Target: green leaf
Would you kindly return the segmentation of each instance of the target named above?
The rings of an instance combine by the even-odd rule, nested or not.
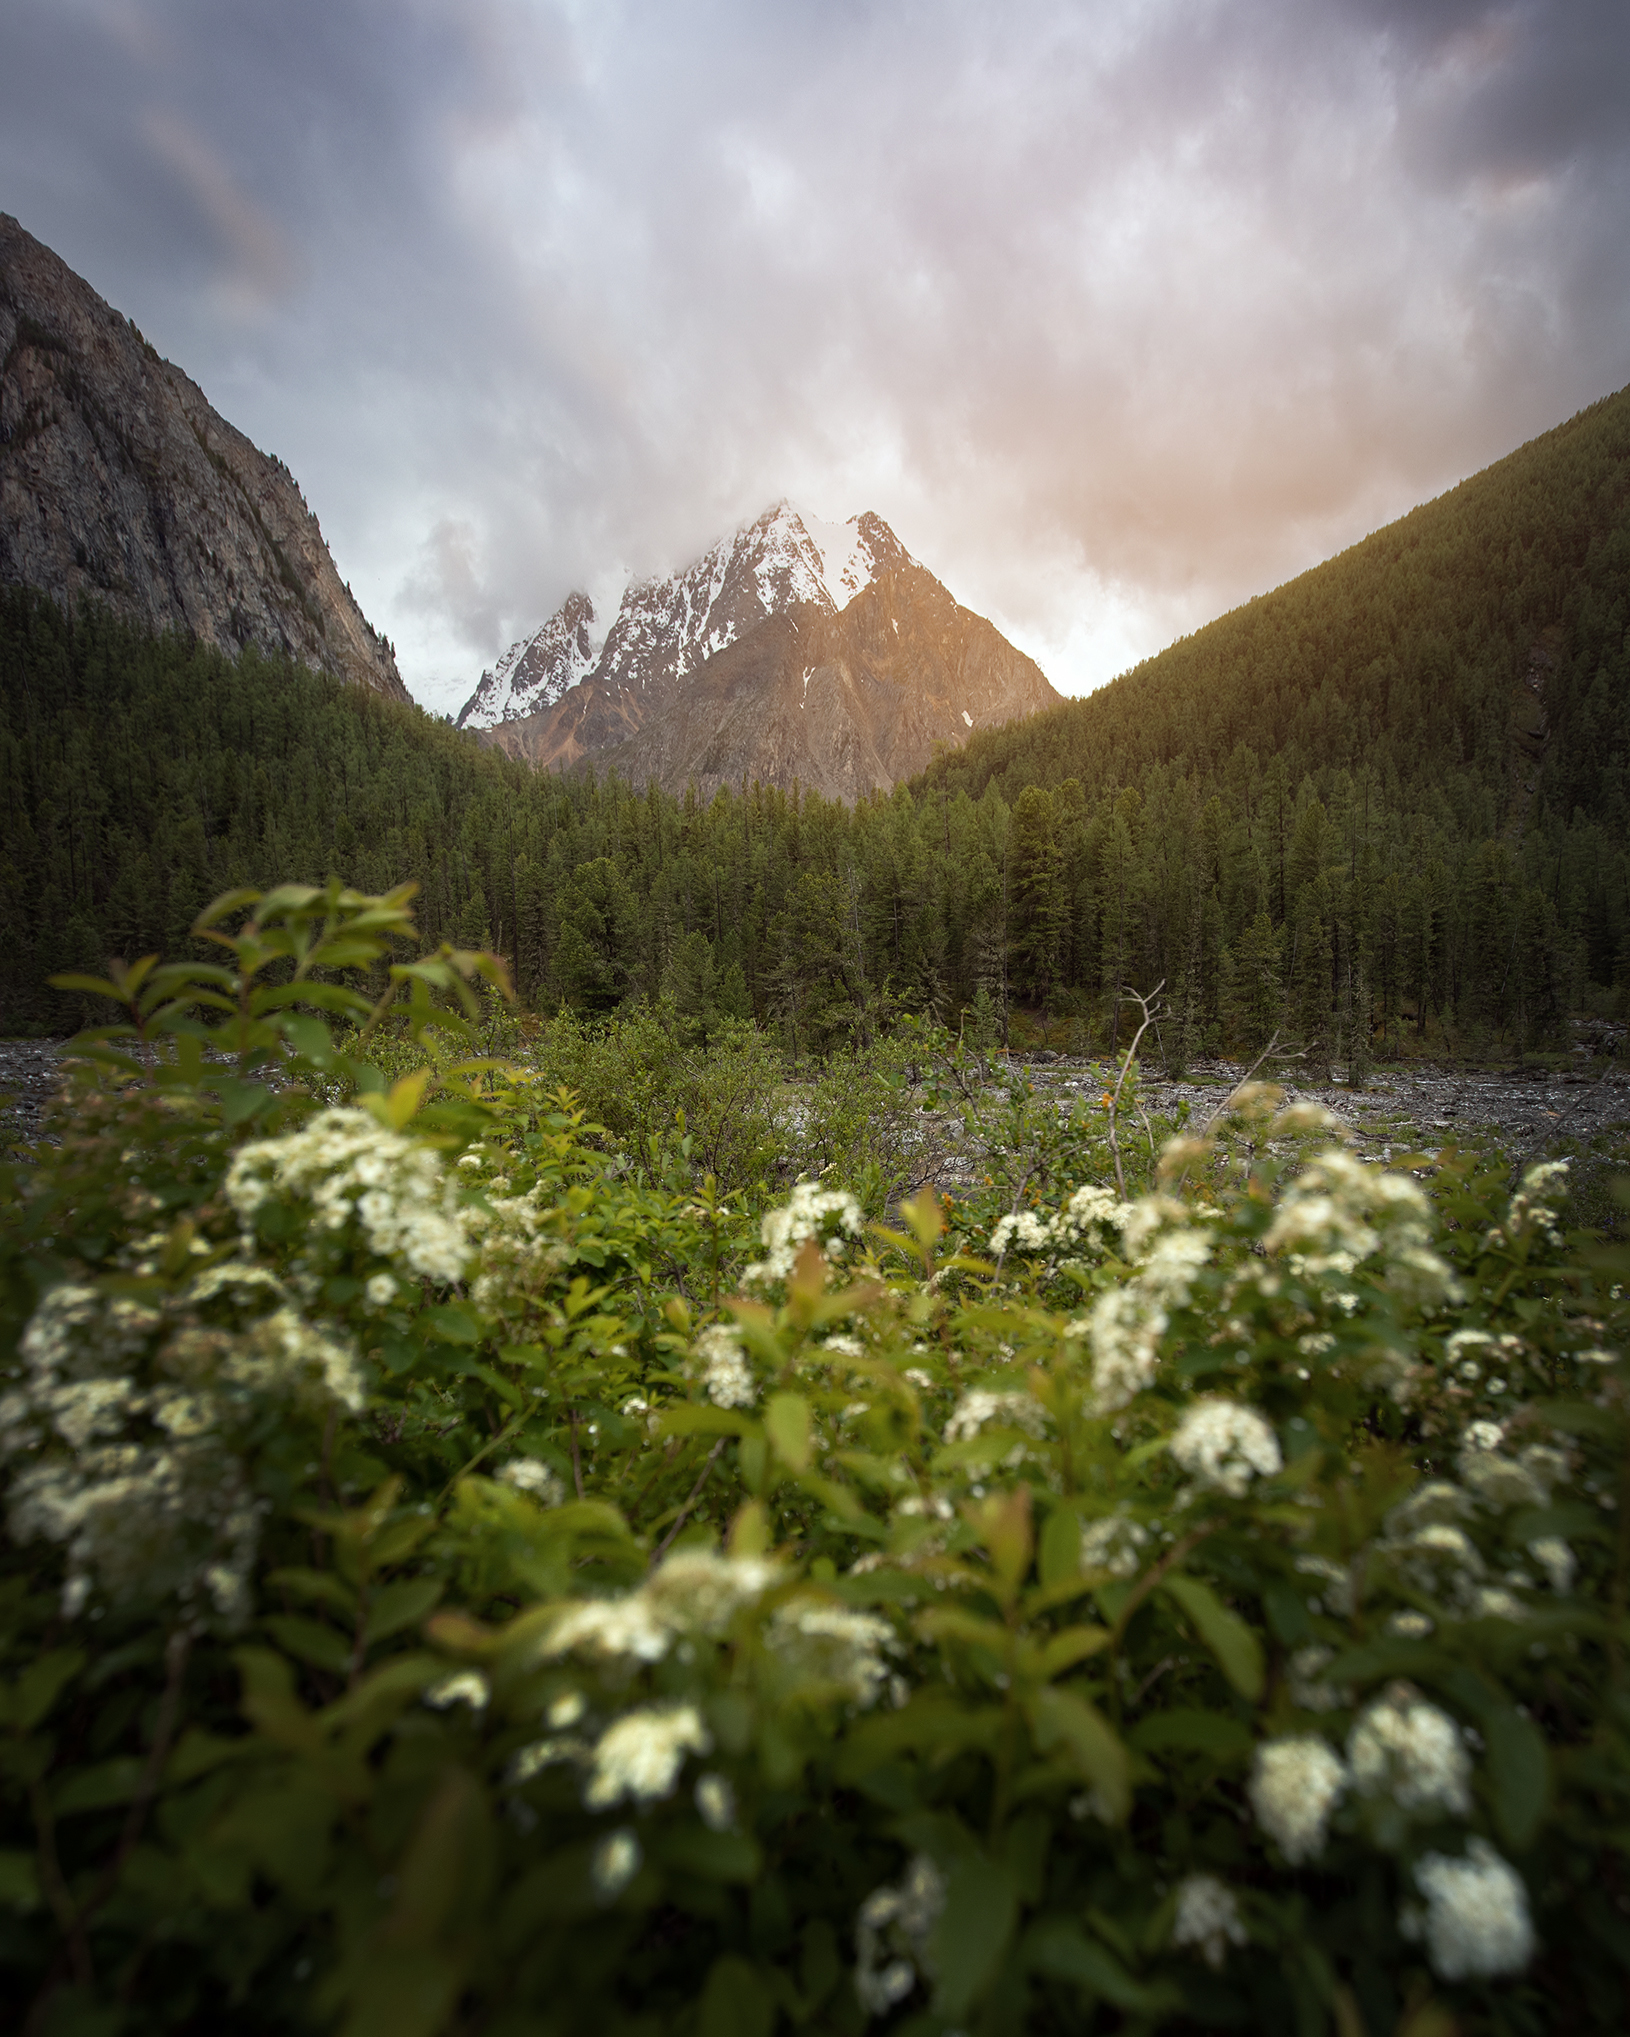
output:
[[[1131,2012],[1146,2012],[1159,2005],[1155,1992],[1139,1984],[1107,1949],[1089,1939],[1077,1923],[1057,1916],[1039,1920],[1026,1935],[1021,1953],[1027,1968],[1070,1983],[1118,2008]]]
[[[442,1597],[445,1586],[442,1579],[432,1577],[403,1580],[387,1585],[372,1596],[365,1632],[365,1645],[369,1646],[425,1619]]]
[[[40,1899],[37,1865],[33,1854],[17,1849],[2,1849],[0,1853],[0,1906],[17,1911],[26,1912],[38,1907]]]
[[[748,1417],[733,1410],[717,1408],[709,1405],[686,1403],[667,1408],[661,1416],[657,1432],[663,1436],[681,1436],[701,1434],[745,1437],[757,1433],[757,1425]]]
[[[811,1454],[811,1430],[808,1404],[800,1395],[784,1392],[772,1396],[765,1410],[765,1428],[778,1455],[796,1474],[808,1470]]]
[[[448,1953],[433,1947],[392,1943],[387,1951],[382,1946],[361,1967],[358,1979],[349,1994],[350,2012],[342,2028],[342,2037],[433,2037],[444,2029],[463,1977],[459,1963]]]
[[[988,1986],[996,1974],[1012,1936],[1018,1913],[1018,1889],[1012,1867],[977,1854],[966,1854],[950,1867],[945,1905],[931,1939],[936,1978],[935,2009],[946,2018],[960,2019]]]
[[[47,982],[51,988],[68,991],[77,991],[102,997],[120,1003],[127,1002],[126,994],[106,979],[75,973],[64,973],[48,977]]]
[[[164,1781],[167,1787],[180,1786],[224,1764],[241,1758],[256,1751],[256,1743],[247,1735],[234,1738],[220,1736],[196,1727],[189,1727],[182,1734],[165,1766]]]
[[[1517,1711],[1503,1690],[1469,1665],[1453,1665],[1436,1678],[1437,1687],[1475,1719],[1484,1739],[1495,1816],[1503,1837],[1514,1850],[1522,1851],[1533,1842],[1543,1817],[1549,1792],[1549,1757],[1544,1738],[1530,1720]]]
[[[917,1750],[941,1761],[969,1748],[992,1753],[1007,1722],[1003,1706],[967,1706],[948,1693],[931,1690],[914,1696],[900,1710],[865,1720],[839,1743],[833,1766],[840,1783],[853,1783],[906,1750]]]
[[[1623,1432],[1624,1423],[1623,1416],[1611,1410],[1580,1402],[1539,1401],[1530,1404],[1530,1413],[1544,1423],[1563,1432],[1612,1440],[1618,1438]]]
[[[1276,1580],[1267,1584],[1262,1593],[1264,1613],[1276,1639],[1288,1647],[1297,1647],[1313,1641],[1316,1635],[1303,1593],[1284,1580]]]
[[[145,1763],[134,1757],[117,1757],[71,1774],[52,1793],[53,1810],[60,1817],[86,1811],[100,1810],[128,1803],[135,1796]]]
[[[1340,1652],[1320,1673],[1326,1683],[1363,1685],[1389,1677],[1405,1677],[1417,1680],[1429,1680],[1442,1667],[1444,1659],[1441,1650],[1431,1643],[1399,1637],[1383,1640]]]
[[[283,1033],[299,1053],[312,1060],[327,1060],[333,1054],[333,1042],[328,1027],[320,1020],[311,1016],[291,1014],[280,1021]]]
[[[1002,1660],[1007,1658],[1013,1638],[1009,1630],[999,1623],[956,1607],[936,1607],[922,1614],[916,1622],[919,1633],[927,1640],[937,1643],[953,1642],[990,1651]]]
[[[222,1100],[222,1115],[224,1123],[231,1126],[244,1122],[259,1112],[271,1099],[272,1091],[263,1083],[241,1080],[234,1077],[224,1076],[219,1078],[216,1085]]]
[[[1548,1537],[1558,1537],[1569,1540],[1590,1539],[1611,1540],[1613,1531],[1597,1508],[1581,1504],[1567,1504],[1540,1508],[1528,1508],[1508,1517],[1505,1524],[1505,1537],[1511,1545],[1524,1548],[1532,1541]]]
[[[1126,1817],[1131,1803],[1130,1771],[1125,1748],[1096,1708],[1075,1691],[1052,1684],[1036,1692],[1028,1707],[1038,1749],[1045,1754],[1057,1749],[1069,1754],[1079,1774],[1098,1790],[1109,1822],[1118,1823]]]
[[[1128,1742],[1139,1752],[1153,1754],[1169,1750],[1205,1754],[1223,1762],[1248,1757],[1254,1745],[1253,1735],[1243,1722],[1220,1712],[1178,1707],[1144,1716],[1127,1733]]]
[[[724,1954],[714,1961],[702,1994],[698,2026],[699,2037],[771,2037],[776,2018],[775,1998],[752,1964],[736,1954]]]
[[[1238,1616],[1223,1606],[1210,1587],[1196,1579],[1168,1574],[1160,1588],[1190,1620],[1206,1647],[1211,1651],[1232,1686],[1253,1702],[1260,1698],[1266,1680],[1261,1644],[1252,1629]]]
[[[47,1715],[64,1686],[83,1670],[86,1658],[82,1650],[70,1648],[53,1650],[39,1657],[24,1670],[0,1699],[0,1720],[23,1732],[29,1731]]]
[[[1058,1507],[1050,1513],[1040,1538],[1039,1555],[1040,1578],[1044,1587],[1055,1587],[1079,1577],[1081,1536],[1079,1518],[1066,1508]]]
[[[286,1567],[268,1572],[266,1583],[307,1602],[328,1605],[349,1622],[354,1622],[356,1614],[356,1597],[353,1589],[332,1573],[301,1567]]]
[[[750,1835],[732,1832],[716,1832],[700,1826],[676,1826],[652,1838],[652,1855],[659,1863],[684,1875],[694,1875],[712,1882],[750,1884],[757,1879],[763,1867],[763,1852]]]
[[[1508,1844],[1519,1853],[1532,1844],[1544,1815],[1549,1789],[1549,1760],[1545,1741],[1534,1724],[1513,1709],[1503,1707],[1485,1718],[1484,1732],[1496,1819]]]
[[[1111,1639],[1111,1630],[1102,1626],[1076,1625],[1063,1630],[1048,1640],[1040,1655],[1040,1672],[1044,1678],[1052,1679],[1106,1647]]]
[[[462,1304],[451,1303],[440,1305],[425,1311],[423,1319],[442,1341],[467,1347],[479,1344],[484,1336],[484,1327],[474,1312]]]
[[[262,1624],[285,1651],[299,1659],[334,1674],[346,1674],[351,1666],[353,1641],[334,1629],[300,1616],[271,1615],[265,1618]]]

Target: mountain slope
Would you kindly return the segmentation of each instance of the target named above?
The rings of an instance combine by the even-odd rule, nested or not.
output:
[[[1364,771],[1389,796],[1432,794],[1454,800],[1464,826],[1474,820],[1464,801],[1476,787],[1478,828],[1513,839],[1550,812],[1565,824],[1578,809],[1617,824],[1630,814],[1630,388],[1605,399],[1326,563],[1193,633],[1098,691],[1020,725],[982,736],[931,766],[923,785],[980,796],[990,786],[1012,799],[1027,785],[1056,786],[1073,777],[1087,792],[1142,783],[1152,769],[1182,770],[1211,785],[1239,778],[1238,748],[1283,757],[1291,786],[1307,772]]]
[[[914,563],[877,578],[838,615],[807,604],[769,619],[697,669],[683,696],[597,760],[636,783],[655,782],[675,792],[694,782],[702,796],[745,781],[788,786],[798,783],[829,798],[852,801],[870,791],[890,789],[944,746],[959,746],[974,729],[997,726],[1058,698],[1039,670],[984,620],[961,608],[931,573]]]
[[[134,327],[9,215],[0,214],[0,582],[33,587],[70,606],[91,597],[128,622],[151,629],[178,628],[234,654],[245,646],[295,658],[400,700],[408,698],[389,645],[374,632],[336,570],[318,525],[290,473],[219,416],[193,382],[151,348]]]
[[[936,747],[1050,704],[1058,698],[1039,670],[986,622],[962,609],[874,513],[840,525],[822,524],[782,502],[719,542],[683,572],[631,585],[597,655],[589,599],[580,593],[484,677],[458,721],[511,754],[554,770],[588,761],[676,792],[693,782],[705,793],[744,779],[788,787],[796,782],[843,800],[889,787],[928,762]]]

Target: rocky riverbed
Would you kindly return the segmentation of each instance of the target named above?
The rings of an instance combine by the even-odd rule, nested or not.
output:
[[[1630,1063],[1619,1060],[1566,1069],[1541,1067],[1473,1069],[1406,1063],[1377,1069],[1362,1090],[1336,1080],[1318,1085],[1297,1081],[1283,1070],[1263,1071],[1257,1078],[1277,1081],[1289,1102],[1305,1099],[1324,1105],[1350,1130],[1359,1156],[1383,1162],[1409,1151],[1436,1151],[1452,1145],[1491,1148],[1516,1165],[1554,1150],[1630,1150]],[[1026,1088],[1033,1103],[1055,1106],[1061,1116],[1100,1099],[1106,1086],[1103,1066],[1063,1057],[1028,1058],[1015,1053],[1006,1080],[977,1115],[996,1137],[1002,1089]],[[1219,1060],[1197,1063],[1185,1081],[1169,1081],[1154,1071],[1144,1071],[1141,1101],[1150,1117],[1170,1121],[1186,1103],[1191,1128],[1200,1129],[1250,1071],[1246,1065]],[[944,1144],[935,1164],[926,1151],[931,1177],[941,1188],[956,1189],[978,1179],[988,1167],[988,1142],[959,1139],[949,1117],[939,1129]]]
[[[1361,1155],[1385,1161],[1396,1152],[1464,1143],[1494,1146],[1515,1162],[1559,1144],[1578,1148],[1630,1140],[1630,1062],[1621,1059],[1573,1068],[1466,1069],[1417,1064],[1390,1065],[1376,1071],[1365,1089],[1284,1081],[1288,1100],[1306,1097],[1325,1105],[1350,1127]],[[0,1146],[35,1135],[54,1084],[64,1042],[0,1038]],[[1186,1101],[1192,1125],[1201,1126],[1248,1071],[1243,1063],[1199,1062],[1181,1083],[1145,1072],[1143,1094],[1149,1112],[1168,1119]],[[1102,1068],[1073,1058],[1028,1058],[1014,1054],[1007,1082],[1028,1084],[1036,1100],[1066,1112],[1103,1093]],[[966,1148],[948,1120],[943,1155],[932,1171],[943,1187],[955,1187],[982,1172],[983,1154]]]
[[[35,1135],[58,1078],[58,1064],[64,1045],[62,1041],[0,1038],[0,1155],[12,1145]]]

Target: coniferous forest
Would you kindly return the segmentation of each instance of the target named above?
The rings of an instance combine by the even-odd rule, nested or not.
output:
[[[1614,999],[1630,958],[1630,392],[1621,392],[1325,565],[1193,634],[1100,692],[943,754],[919,782],[854,808],[753,785],[703,804],[602,779],[535,775],[426,715],[251,652],[235,663],[181,639],[153,639],[16,589],[0,602],[0,1027],[61,1031],[83,1018],[79,1001],[41,988],[49,973],[181,946],[200,907],[229,886],[338,874],[372,892],[411,879],[426,937],[492,945],[510,958],[521,995],[540,1008],[606,1013],[629,999],[665,1000],[687,1025],[753,1016],[798,1055],[873,1031],[901,1008],[1006,1029],[1015,1010],[1061,1023],[1077,1046],[1123,1044],[1125,987],[1165,986],[1183,1051],[1256,1046],[1277,1030],[1327,1057],[1353,1048],[1500,1051],[1544,1044],[1568,1012]]]

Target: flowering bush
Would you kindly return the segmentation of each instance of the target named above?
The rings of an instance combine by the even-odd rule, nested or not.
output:
[[[1615,2027],[1625,2008],[1626,1599],[1630,1570],[1622,1251],[1565,1231],[1565,1176],[1535,1168],[1516,1192],[1453,1157],[1391,1173],[1356,1163],[1326,1119],[1243,1093],[1209,1138],[1175,1142],[1127,1194],[1062,1180],[1051,1207],[947,1209],[925,1194],[873,1227],[843,1184],[808,1182],[756,1213],[697,1173],[656,1187],[523,1068],[476,1059],[386,1082],[385,1032],[457,1034],[481,957],[386,962],[406,905],[330,890],[228,900],[207,928],[244,914],[220,968],[124,971],[129,1028],[92,1039],[47,1143],[7,1179],[0,1471],[5,1481],[0,1892],[11,1993],[39,2032],[194,2029],[432,2033],[1034,2032],[1168,2028],[1370,2033]]]

